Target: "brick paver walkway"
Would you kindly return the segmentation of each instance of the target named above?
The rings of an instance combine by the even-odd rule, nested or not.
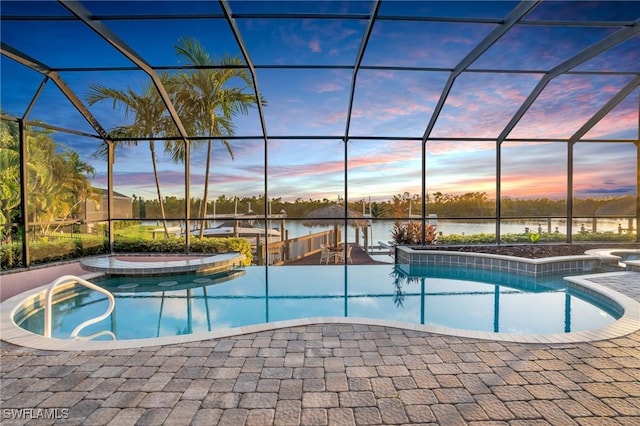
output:
[[[104,351],[42,351],[2,344],[1,377],[2,424],[166,425],[308,425],[423,424],[457,425],[470,424],[640,425],[640,332],[608,341],[565,344],[521,344],[453,337],[379,326],[319,324],[175,345]],[[632,297],[638,298],[638,282],[613,283]],[[17,420],[14,416],[44,416],[48,414],[69,418],[54,420]]]

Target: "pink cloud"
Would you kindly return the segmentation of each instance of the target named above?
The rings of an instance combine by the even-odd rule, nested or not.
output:
[[[317,93],[322,93],[339,92],[344,91],[344,86],[335,82],[331,81],[327,81],[318,84],[314,86],[314,91]]]
[[[613,111],[597,124],[587,133],[583,139],[603,139],[620,132],[622,130],[628,129],[630,134],[635,134],[637,138],[638,130],[637,126],[638,120],[638,115],[637,111],[629,110],[624,110],[620,111]]]
[[[315,38],[309,42],[309,46],[310,50],[314,53],[319,53],[322,51],[319,40]]]
[[[285,178],[298,178],[307,176],[316,176],[344,172],[344,163],[341,161],[326,161],[328,162],[302,164],[269,166],[269,173],[273,180],[277,180]]]
[[[489,197],[495,198],[495,190],[496,188],[495,181],[492,176],[474,176],[467,174],[462,174],[458,175],[449,175],[441,181],[427,177],[427,190],[429,194],[440,192],[447,194],[461,194],[471,192],[486,192]]]
[[[157,198],[157,194],[155,188],[155,179],[152,171],[130,172],[122,172],[114,171],[114,191],[122,193],[126,195],[135,194],[148,198]],[[159,180],[161,187],[162,196],[172,195],[179,196],[184,196],[184,184],[185,182],[184,173],[173,171],[161,171],[159,175]]]
[[[463,151],[467,153],[474,152],[492,150],[496,150],[496,143],[488,141],[487,142],[465,141],[429,141],[427,144],[427,155],[450,155],[454,153]]]
[[[503,197],[522,198],[534,198],[538,197],[545,198],[554,198],[561,197],[566,195],[566,172],[563,170],[562,172],[550,173],[543,175],[537,175],[533,178],[530,174],[514,175],[504,178],[501,185],[501,192]]]
[[[427,106],[417,103],[410,99],[397,99],[395,103],[399,105],[386,107],[381,107],[379,111],[383,112],[384,116],[379,117],[379,119],[394,119],[399,116],[407,115],[419,112],[431,113],[432,109],[431,107]]]
[[[555,80],[548,86],[525,114],[508,137],[513,138],[567,138],[580,128],[582,124],[601,108],[610,97],[612,93],[616,93],[630,78],[625,76],[564,76]]]

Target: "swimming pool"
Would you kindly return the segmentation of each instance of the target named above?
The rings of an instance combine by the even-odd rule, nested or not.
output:
[[[613,323],[622,315],[619,308],[576,288],[568,288],[561,275],[537,278],[484,270],[443,266],[425,266],[413,269],[410,276],[394,265],[357,265],[343,266],[314,266],[274,267],[253,266],[231,271],[227,274],[198,274],[157,277],[113,277],[93,281],[112,292],[116,300],[115,309],[108,318],[85,329],[81,336],[103,334],[97,339],[143,339],[191,334],[301,318],[320,317],[365,318],[497,333],[540,334],[567,333],[601,328]],[[66,339],[77,325],[104,312],[108,304],[105,295],[77,286],[56,293],[53,315],[52,337]],[[34,333],[43,334],[43,310],[38,299],[30,299],[15,312],[14,319],[18,325]]]

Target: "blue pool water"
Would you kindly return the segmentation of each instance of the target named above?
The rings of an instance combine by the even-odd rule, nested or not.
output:
[[[234,271],[229,275],[180,275],[160,277],[114,277],[95,282],[114,293],[117,305],[110,317],[83,330],[81,337],[109,330],[119,339],[148,338],[185,334],[292,319],[322,316],[374,318],[471,330],[512,333],[562,333],[600,328],[616,320],[621,314],[573,289],[567,290],[562,276],[534,278],[480,270],[445,267],[425,267],[409,277],[394,265],[321,266],[269,267],[253,266]],[[103,313],[109,304],[104,295],[78,286],[56,295],[53,313],[53,337],[67,338],[78,324]],[[43,311],[35,303],[25,307],[16,316],[17,324],[35,333],[43,334]]]

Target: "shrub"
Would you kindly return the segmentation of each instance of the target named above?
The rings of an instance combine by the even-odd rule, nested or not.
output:
[[[438,239],[439,244],[448,245],[458,245],[481,244],[491,244],[495,243],[495,234],[480,233],[480,234],[463,235],[455,234],[443,236],[439,236]]]
[[[413,221],[406,222],[396,221],[395,220],[392,231],[392,238],[396,244],[408,244],[412,245],[427,244],[435,244],[437,237],[436,227],[432,225],[427,225],[425,232],[425,237],[423,241],[422,236],[423,227],[421,222]]]
[[[573,238],[574,241],[595,242],[631,242],[635,241],[635,235],[632,233],[619,233],[608,231],[607,232],[585,233],[579,233],[574,235]]]
[[[79,251],[77,243],[72,239],[58,239],[60,240],[50,241],[42,240],[30,243],[30,256],[33,263],[42,263],[70,259],[76,257]]]
[[[480,233],[480,234],[461,235],[457,234],[447,235],[438,237],[438,243],[445,245],[462,245],[485,244],[496,244],[495,234]],[[635,235],[630,233],[626,234],[620,234],[613,232],[598,232],[596,233],[574,234],[572,238],[573,242],[631,242],[635,241]],[[531,233],[511,233],[501,235],[501,243],[505,244],[532,243]],[[540,234],[533,234],[541,236],[537,239],[538,243],[566,243],[566,234],[558,233],[550,233],[544,232]]]
[[[194,238],[191,242],[191,247],[193,252],[206,253],[214,253],[237,252],[245,255],[245,260],[241,263],[244,265],[251,265],[253,257],[251,247],[248,241],[242,238]]]
[[[118,237],[114,243],[114,251],[121,253],[186,253],[186,243],[184,239],[172,238],[153,240],[134,238]]]
[[[22,247],[20,243],[13,243],[9,244],[3,244],[0,248],[0,268],[3,270],[22,267],[24,266],[22,256]]]
[[[114,244],[114,251],[121,253],[186,253],[186,240],[179,238],[168,238],[155,240],[126,238],[120,237]],[[253,257],[250,244],[246,239],[240,238],[193,238],[191,241],[191,250],[195,253],[215,253],[238,252],[245,255],[245,259],[242,265],[250,265]]]

